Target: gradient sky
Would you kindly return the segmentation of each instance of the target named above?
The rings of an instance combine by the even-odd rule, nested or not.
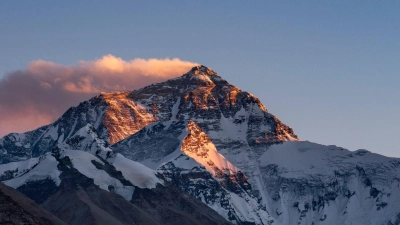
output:
[[[136,58],[177,58],[206,65],[212,68],[231,83],[258,96],[270,112],[292,127],[301,139],[328,145],[333,144],[353,150],[361,148],[389,156],[400,157],[400,75],[400,1],[198,1],[117,1],[0,1],[0,77],[13,71],[26,68],[29,63],[39,59],[69,66],[83,60],[96,60],[110,53],[127,61]]]

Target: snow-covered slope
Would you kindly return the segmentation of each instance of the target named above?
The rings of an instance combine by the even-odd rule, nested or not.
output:
[[[253,195],[251,186],[242,171],[227,160],[218,152],[215,146],[208,137],[195,122],[189,121],[186,128],[178,138],[181,143],[177,149],[171,154],[160,160],[161,166],[158,168],[159,176],[168,182],[172,182],[185,192],[201,200],[228,220],[236,224],[272,224],[274,220],[260,203],[258,199]]]
[[[209,68],[202,66],[196,66],[185,75],[162,83],[154,84],[138,90],[127,92],[103,93],[68,110],[54,123],[24,134],[10,134],[0,140],[1,163],[25,160],[32,157],[37,157],[52,150],[58,144],[73,136],[79,130],[89,124],[96,130],[99,137],[108,143],[113,144],[139,131],[144,127],[156,121],[193,120],[204,130],[220,130],[228,127],[219,127],[219,121],[230,117],[236,124],[240,124],[247,118],[246,125],[249,129],[243,128],[241,132],[250,131],[246,135],[251,144],[257,145],[288,140],[296,137],[291,129],[282,123],[275,117],[268,113],[266,109],[256,97],[228,83]],[[236,113],[244,108],[247,113],[240,114]],[[232,117],[237,114],[237,118]]]
[[[157,118],[150,115],[147,109],[129,99],[127,92],[117,93],[104,93],[67,110],[58,120],[51,124],[23,134],[12,133],[0,139],[0,162],[3,163],[26,160],[32,157],[38,157],[43,154],[50,151],[59,144],[64,142],[74,136],[80,130],[89,124],[96,132],[101,139],[108,144],[116,142],[136,132],[145,126],[157,120]]]
[[[59,168],[59,163],[65,156],[71,161],[73,168],[77,169],[80,173],[86,177],[93,179],[94,184],[107,191],[112,191],[122,196],[129,201],[132,197],[135,187],[144,188],[155,188],[157,183],[164,183],[156,177],[156,172],[136,162],[129,160],[118,154],[114,155],[110,158],[102,159],[101,154],[95,155],[79,150],[67,150],[57,149],[58,158],[55,158],[54,153],[47,153],[39,158],[34,158],[24,161],[5,164],[0,165],[0,173],[4,178],[6,173],[10,175],[5,179],[3,179],[5,184],[16,189],[31,182],[44,181],[44,180],[51,181],[58,187],[63,179],[59,176],[63,173]],[[111,172],[105,168],[109,165],[116,169]],[[113,173],[122,174],[122,176],[117,176]],[[23,173],[18,173],[18,171],[23,171]]]
[[[85,224],[139,224],[143,225],[154,224],[170,224],[199,225],[204,223],[211,224],[229,224],[226,220],[202,203],[168,185],[164,186],[162,181],[156,177],[155,171],[125,158],[119,154],[112,154],[103,159],[100,154],[91,154],[90,151],[57,149],[52,152],[47,153],[39,158],[35,158],[25,161],[0,165],[0,173],[6,173],[16,176],[3,181],[7,185],[15,188],[31,198],[68,224],[78,225]],[[10,169],[17,172],[24,168],[24,174],[6,172]],[[28,217],[21,211],[22,217]],[[62,145],[63,149],[68,145]]]
[[[243,157],[243,153],[236,155],[223,155],[207,135],[193,121],[189,121],[186,128],[179,122],[172,122],[168,127],[160,123],[148,126],[138,133],[114,146],[115,150],[148,166],[157,169],[164,179],[175,184],[184,191],[200,199],[227,219],[236,223],[251,222],[258,224],[268,224],[266,221],[282,224],[384,224],[395,221],[399,218],[400,186],[400,160],[386,157],[360,150],[353,152],[334,146],[325,146],[308,142],[290,141],[267,146],[262,154],[249,147],[241,149],[251,151],[253,158]],[[246,172],[229,161],[228,156],[242,163],[254,171]],[[245,207],[247,217],[242,217],[243,213],[237,206]],[[165,151],[164,147],[175,147],[175,151]]]
[[[399,159],[384,157],[361,150],[353,152],[334,146],[326,146],[299,141],[293,130],[267,111],[257,97],[230,84],[209,68],[197,65],[192,70],[180,77],[129,92],[104,93],[70,109],[54,123],[24,134],[12,134],[0,139],[0,178],[15,186],[33,179],[48,177],[43,182],[50,180],[57,184],[57,168],[61,166],[54,164],[54,148],[61,148],[59,159],[69,158],[72,166],[85,176],[92,178],[95,184],[107,191],[111,190],[129,199],[133,186],[149,189],[158,187],[157,183],[171,183],[181,190],[199,199],[228,220],[240,224],[400,224]],[[40,170],[40,165],[48,165],[53,171]]]
[[[336,146],[326,146],[308,142],[295,141],[272,146],[257,160],[259,165],[264,185],[263,191],[267,197],[264,201],[268,207],[269,211],[274,213],[274,217],[283,224],[375,224],[399,224],[400,212],[400,159],[386,157],[363,150],[352,152]]]
[[[89,123],[70,137],[60,144],[51,152],[46,153],[40,157],[17,162],[13,162],[0,165],[0,178],[5,181],[4,183],[14,188],[18,188],[32,181],[50,180],[58,187],[61,182],[60,174],[63,172],[59,170],[59,163],[66,156],[71,163],[73,167],[86,177],[93,179],[94,184],[105,190],[114,192],[122,196],[127,200],[131,200],[135,187],[144,188],[155,188],[157,183],[163,183],[156,176],[156,172],[151,169],[131,160],[127,159],[120,154],[115,154],[108,146],[107,142],[98,137],[95,129]],[[109,170],[105,169],[106,167],[113,168],[113,173],[121,173],[118,177]]]

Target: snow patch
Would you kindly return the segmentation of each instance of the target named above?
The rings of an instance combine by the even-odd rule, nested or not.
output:
[[[59,186],[61,182],[59,176],[62,172],[57,169],[58,162],[50,153],[46,153],[43,159],[33,168],[29,172],[24,174],[21,176],[4,182],[5,184],[14,188],[17,188],[31,181],[37,181],[41,180],[50,179],[54,181],[57,186]],[[33,163],[39,161],[38,159],[32,159],[32,161],[27,160],[27,165],[21,167],[29,167]],[[22,162],[18,162],[18,165],[22,166]],[[9,165],[9,167],[16,166],[16,164],[12,165]]]
[[[155,188],[157,183],[162,183],[155,175],[155,171],[141,164],[128,159],[118,153],[115,157],[108,159],[109,162],[118,170],[122,172],[123,176],[133,184],[141,188]]]
[[[0,177],[2,174],[3,176],[5,172],[10,171],[16,171],[16,175],[15,173],[14,176],[18,176],[24,173],[29,170],[35,165],[39,163],[39,158],[30,158],[30,159],[23,161],[7,163],[8,164],[1,164],[0,167]]]
[[[109,191],[110,185],[114,187],[114,191],[118,194],[125,198],[126,200],[130,201],[135,188],[132,186],[125,186],[117,179],[110,176],[106,171],[97,169],[95,165],[92,162],[93,160],[104,165],[102,161],[93,155],[82,151],[76,150],[64,150],[64,155],[69,157],[75,169],[76,169],[81,173],[87,177],[92,178],[95,184],[104,190]]]

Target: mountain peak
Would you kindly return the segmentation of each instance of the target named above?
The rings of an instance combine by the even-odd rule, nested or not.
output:
[[[198,65],[194,67],[186,74],[195,75],[201,75],[214,76],[218,76],[218,74],[210,68],[207,67],[203,65]]]

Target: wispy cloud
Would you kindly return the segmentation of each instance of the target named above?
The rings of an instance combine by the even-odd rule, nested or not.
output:
[[[41,60],[34,61],[29,64],[26,69],[16,71],[6,74],[0,81],[0,137],[12,132],[24,132],[52,122],[70,107],[101,92],[132,90],[143,87],[152,83],[159,82],[181,75],[197,64],[192,62],[184,61],[177,58],[171,59],[145,59],[137,58],[130,61],[126,61],[112,55],[106,55],[100,59],[92,61],[80,61],[77,65],[67,66]]]

